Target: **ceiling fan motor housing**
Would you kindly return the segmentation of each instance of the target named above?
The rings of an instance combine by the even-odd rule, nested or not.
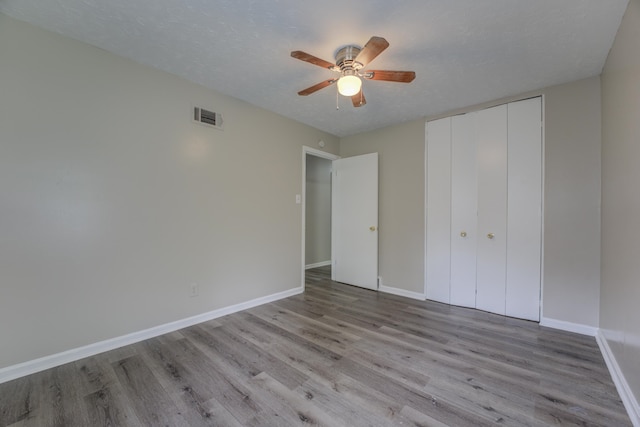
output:
[[[364,66],[360,63],[355,61],[355,59],[360,52],[361,48],[357,46],[353,45],[348,45],[341,48],[335,53],[336,64],[341,70],[343,75],[355,75],[359,69],[360,69]]]

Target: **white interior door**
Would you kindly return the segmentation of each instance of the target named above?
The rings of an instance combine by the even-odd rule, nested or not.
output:
[[[476,256],[478,235],[477,230],[477,144],[475,136],[474,120],[476,116],[472,114],[466,114],[452,117],[451,160],[451,228],[450,232],[451,248],[451,269],[450,273],[451,287],[451,296],[450,303],[454,305],[476,308]]]
[[[476,293],[476,308],[495,313],[505,315],[506,271],[507,225],[507,105],[502,105],[473,113],[475,117],[475,129],[478,147],[478,231]]]
[[[333,160],[332,199],[332,253],[333,259],[332,280],[371,289],[378,289],[378,153]]]
[[[542,110],[541,97],[508,104],[508,203],[507,262],[506,315],[530,320],[539,321],[540,315],[541,258],[542,184]]]
[[[427,137],[427,181],[426,186],[427,190],[426,261],[426,295],[427,299],[450,304],[450,249],[451,193],[450,189],[451,175],[451,118],[445,118],[426,123]]]

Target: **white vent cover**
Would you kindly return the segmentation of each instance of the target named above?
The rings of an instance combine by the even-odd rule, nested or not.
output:
[[[193,117],[194,121],[221,130],[223,129],[223,121],[222,114],[203,109],[204,108],[194,107],[194,115]]]

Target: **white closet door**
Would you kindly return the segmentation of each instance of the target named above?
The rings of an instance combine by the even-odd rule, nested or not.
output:
[[[476,307],[476,268],[477,228],[477,152],[473,114],[466,114],[452,117],[451,144],[451,244],[450,303],[457,306]]]
[[[541,238],[542,158],[541,97],[508,104],[508,199],[507,262],[506,315],[530,320],[539,321],[541,270]]]
[[[427,200],[426,275],[426,298],[432,300],[450,304],[450,284],[449,280],[450,264],[450,238],[451,172],[450,167],[451,151],[450,147],[451,133],[451,118],[445,118],[427,123]]]
[[[475,117],[475,129],[478,147],[478,234],[476,308],[504,315],[505,311],[506,276],[507,212],[507,105],[502,105],[473,113]]]

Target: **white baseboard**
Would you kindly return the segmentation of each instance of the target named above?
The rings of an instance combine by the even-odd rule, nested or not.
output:
[[[264,304],[302,293],[305,288],[300,287],[226,307],[191,317],[168,323],[122,336],[106,340],[25,362],[0,369],[0,384],[15,379],[77,360],[138,342],[187,327]]]
[[[596,339],[608,369],[622,401],[625,407],[633,425],[636,427],[640,427],[640,406],[622,372],[602,330],[597,330]]]
[[[327,260],[329,261],[325,261],[311,264],[305,265],[305,270],[331,265],[331,260]]]
[[[425,294],[406,290],[398,288],[380,285],[378,290],[382,292],[400,296],[423,301],[426,299]]]
[[[597,328],[591,326],[569,322],[565,321],[542,317],[540,321],[540,325],[543,326],[566,331],[580,334],[595,337],[597,332]]]

